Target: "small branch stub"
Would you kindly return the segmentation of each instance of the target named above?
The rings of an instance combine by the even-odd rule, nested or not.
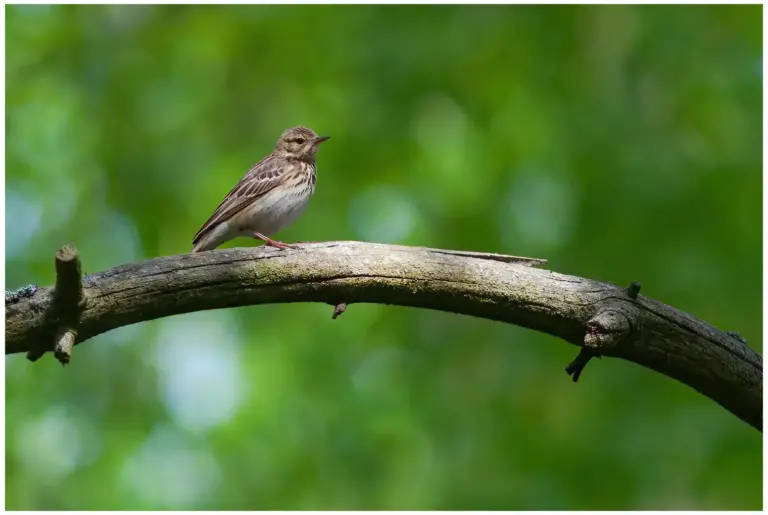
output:
[[[76,342],[77,333],[74,329],[62,328],[57,335],[54,350],[54,354],[57,360],[64,366],[70,363],[72,351]]]
[[[37,361],[47,350],[53,350],[56,358],[64,365],[70,363],[72,351],[76,341],[80,314],[85,303],[81,275],[81,265],[77,251],[73,245],[66,245],[57,251],[55,258],[56,281],[53,293],[53,303],[51,307],[51,316],[58,321],[58,325],[53,342],[44,339],[39,342],[38,346],[28,351],[27,358],[31,361]]]
[[[56,280],[54,292],[54,296],[61,305],[59,308],[72,314],[78,312],[83,298],[83,290],[81,278],[81,265],[77,251],[73,245],[66,245],[57,251],[55,260],[56,270]]]
[[[637,281],[633,281],[626,290],[627,294],[631,299],[636,300],[639,294],[641,287],[641,283]]]
[[[32,349],[34,350],[29,350],[26,354],[27,359],[32,362],[36,362],[45,352],[45,350],[41,349]]]
[[[567,374],[573,376],[573,382],[578,382],[579,377],[590,360],[594,357],[600,357],[599,355],[595,355],[592,351],[582,348],[576,358],[567,366],[565,370]]]
[[[334,308],[332,315],[332,319],[334,319],[334,320],[339,316],[346,311],[347,305],[347,304],[342,302],[342,303],[337,304]]]

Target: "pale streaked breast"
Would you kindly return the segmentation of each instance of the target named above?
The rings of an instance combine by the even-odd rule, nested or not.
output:
[[[267,236],[271,236],[295,221],[305,210],[308,202],[314,191],[315,181],[315,166],[307,165],[311,170],[311,175],[303,174],[292,177],[287,177],[283,184],[273,189],[242,211],[235,222],[241,235],[250,236],[254,232],[259,232]]]

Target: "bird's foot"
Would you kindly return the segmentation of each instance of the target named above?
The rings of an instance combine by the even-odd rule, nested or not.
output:
[[[288,244],[274,240],[260,233],[254,233],[254,237],[263,241],[266,246],[271,246],[280,249],[295,249],[300,248],[296,245]]]

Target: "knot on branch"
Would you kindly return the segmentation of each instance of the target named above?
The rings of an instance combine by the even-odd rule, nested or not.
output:
[[[581,350],[575,359],[565,369],[567,373],[573,377],[573,381],[577,382],[581,374],[588,363],[593,357],[599,357],[607,351],[612,350],[631,333],[631,324],[627,314],[612,308],[599,313],[586,323],[586,332]]]
[[[53,350],[55,356],[64,366],[70,362],[73,348],[76,343],[78,326],[80,315],[85,304],[85,299],[83,291],[81,265],[77,251],[73,245],[66,245],[57,251],[55,258],[56,280],[53,295],[53,303],[50,309],[51,315],[57,319],[58,325],[53,342],[42,341],[38,342],[38,346],[27,353],[27,358],[31,361],[37,361],[47,350]]]
[[[609,309],[599,313],[587,322],[586,326],[587,330],[584,339],[584,343],[583,347],[591,349],[600,354],[604,353],[603,351],[612,349],[616,347],[618,343],[628,336],[631,330],[631,326],[628,316],[623,312],[613,309]]]

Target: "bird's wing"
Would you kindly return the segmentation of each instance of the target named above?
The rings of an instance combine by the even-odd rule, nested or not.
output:
[[[270,191],[282,182],[282,177],[286,170],[285,161],[270,154],[253,166],[224,198],[207,222],[202,226],[193,239],[195,245],[207,231],[214,226],[230,219],[259,197]]]

